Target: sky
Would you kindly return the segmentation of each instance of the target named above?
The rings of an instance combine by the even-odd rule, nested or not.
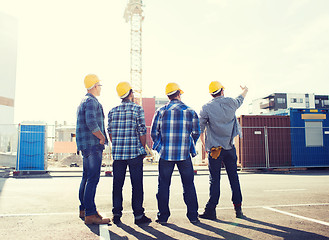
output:
[[[236,97],[241,93],[240,85],[249,87],[249,92],[242,107],[238,110],[237,115],[248,114],[248,106],[253,99],[261,98],[275,92],[329,94],[329,0],[143,0],[144,19],[142,37],[143,97],[165,97],[165,87],[168,82],[177,82],[184,91],[183,101],[198,112],[203,104],[212,99],[207,90],[211,81],[219,81],[225,86],[225,96]],[[0,0],[0,12],[16,17],[18,21],[18,45],[15,108],[15,122],[30,121],[43,121],[51,124],[56,121],[74,124],[76,120],[76,109],[86,92],[83,82],[84,77],[90,73],[96,74],[102,81],[102,92],[99,100],[102,104],[106,116],[110,109],[120,103],[115,90],[116,85],[121,81],[130,81],[130,25],[124,21],[123,15],[127,1],[121,0]]]

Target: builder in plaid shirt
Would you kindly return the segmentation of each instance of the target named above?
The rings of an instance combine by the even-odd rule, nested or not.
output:
[[[151,223],[151,219],[145,216],[143,205],[143,160],[146,155],[145,147],[146,143],[146,134],[147,130],[145,124],[144,111],[142,107],[133,102],[134,100],[134,95],[131,87],[128,82],[122,82],[117,85],[117,92],[122,101],[120,105],[111,109],[108,115],[108,131],[110,139],[112,143],[113,167],[113,210],[113,221],[116,225],[120,223],[123,209],[122,203],[123,201],[122,190],[125,178],[127,166],[129,166],[130,175],[132,187],[132,207],[135,220],[135,224]]]
[[[96,96],[100,96],[101,88],[100,81],[97,76],[93,74],[88,74],[84,80],[85,86],[88,92],[82,100],[78,108],[77,115],[76,138],[77,146],[77,150],[82,152],[83,158],[83,175],[79,190],[80,208],[80,217],[85,219],[85,224],[104,224],[109,223],[110,219],[104,218],[97,212],[94,197],[95,199],[96,188],[99,181],[102,159],[102,154],[104,149],[104,145],[108,142],[105,131],[104,124],[104,115],[102,106],[97,100]]]
[[[183,193],[184,201],[187,206],[187,216],[191,223],[198,223],[198,204],[196,192],[194,184],[194,171],[191,158],[196,155],[195,145],[200,135],[200,129],[198,116],[195,111],[184,104],[181,100],[181,95],[183,92],[176,83],[169,83],[166,87],[166,94],[170,100],[168,104],[157,110],[154,117],[151,130],[151,136],[154,143],[153,147],[160,155],[159,168],[158,191],[157,195],[158,207],[157,222],[161,224],[166,224],[170,215],[169,204],[169,193],[171,177],[176,164],[180,173],[184,191]]]

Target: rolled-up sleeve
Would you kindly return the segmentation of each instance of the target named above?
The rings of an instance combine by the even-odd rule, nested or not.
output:
[[[94,133],[100,131],[100,127],[98,125],[96,116],[97,114],[97,107],[98,107],[94,101],[90,100],[89,99],[86,103],[86,107],[85,114],[86,124],[90,131]]]
[[[235,107],[235,109],[237,109],[243,104],[244,98],[242,95],[239,95],[237,98],[233,99],[231,100],[233,100],[233,104]]]
[[[201,133],[203,133],[204,132],[209,120],[208,114],[207,113],[204,108],[202,108],[199,115],[200,115],[200,125]]]

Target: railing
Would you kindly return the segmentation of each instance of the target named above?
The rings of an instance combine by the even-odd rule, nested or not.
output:
[[[296,168],[299,167],[329,167],[329,128],[290,128],[258,127],[242,127],[243,138],[236,137],[235,142],[238,159],[238,166],[242,169]],[[44,164],[36,165],[42,167],[46,170],[52,169],[53,170],[70,167],[82,167],[82,157],[76,153],[75,134],[75,126],[63,126],[45,125],[44,132],[41,136],[45,144],[40,144],[40,138],[36,138],[34,134],[41,134],[40,130],[33,132],[33,130],[22,130],[20,125],[0,125],[0,167],[7,167],[22,171],[27,170],[27,171],[40,170],[35,168],[35,161],[44,161]],[[198,155],[193,160],[194,164],[208,163],[207,162],[199,140],[197,144]],[[103,155],[103,166],[107,166],[111,164],[110,147],[107,145]],[[159,158],[155,152],[151,159],[146,157],[145,163],[156,163]],[[42,160],[36,157],[37,154],[44,154]],[[26,134],[22,137],[22,133]],[[31,149],[35,149],[34,153]]]

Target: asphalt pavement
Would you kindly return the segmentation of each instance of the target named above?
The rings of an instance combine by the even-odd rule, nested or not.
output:
[[[157,190],[157,175],[156,166],[146,166],[144,177],[144,206],[146,215],[152,218],[152,223],[141,226],[134,225],[131,207],[131,185],[128,173],[124,188],[124,210],[121,225],[86,225],[78,216],[78,189],[81,177],[81,169],[77,168],[60,171],[54,169],[47,173],[35,175],[23,175],[15,178],[7,171],[0,176],[0,239],[132,239],[300,239],[329,239],[329,170],[254,172],[239,172],[243,198],[243,211],[247,218],[241,219],[235,218],[227,176],[223,170],[221,186],[221,197],[217,212],[218,221],[202,220],[199,224],[194,225],[189,222],[186,216],[186,208],[182,195],[182,186],[179,174],[176,170],[172,179],[170,201],[171,215],[165,227],[155,222],[157,210],[156,194]],[[105,176],[103,171],[97,190],[96,197],[97,208],[103,215],[111,217],[112,199],[112,177]],[[199,213],[201,213],[208,199],[209,179],[206,167],[196,167],[198,171],[195,180],[199,205]]]

